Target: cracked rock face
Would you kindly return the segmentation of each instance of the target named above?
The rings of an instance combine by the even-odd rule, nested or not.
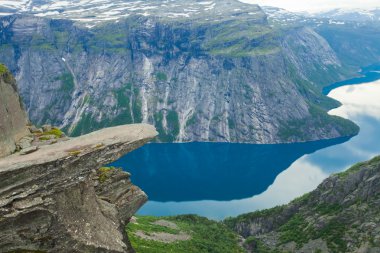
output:
[[[16,148],[16,143],[22,136],[26,135],[28,130],[26,126],[28,121],[26,114],[23,109],[20,98],[18,94],[17,87],[14,79],[12,76],[4,66],[0,64],[0,157],[6,156],[13,152]]]
[[[153,126],[142,124],[136,124],[105,129],[90,134],[48,146],[43,146],[37,151],[31,154],[23,156],[16,154],[0,159],[0,252],[13,252],[19,250],[51,252],[134,252],[129,243],[124,228],[129,219],[146,201],[147,197],[143,191],[131,183],[129,174],[120,170],[110,170],[100,181],[97,168],[116,160],[121,156],[143,145],[157,134]]]

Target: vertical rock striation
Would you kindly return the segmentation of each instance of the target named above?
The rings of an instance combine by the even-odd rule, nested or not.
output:
[[[149,123],[156,126],[160,134],[158,140],[162,142],[214,141],[221,142],[238,142],[262,144],[317,140],[355,135],[359,129],[351,122],[330,116],[325,112],[340,103],[322,95],[321,88],[324,84],[342,79],[345,75],[344,66],[326,41],[311,29],[297,26],[279,29],[270,25],[264,12],[256,5],[245,4],[234,0],[219,0],[207,9],[198,1],[180,1],[160,5],[161,1],[152,1],[139,7],[146,11],[145,16],[130,9],[129,17],[114,22],[105,22],[89,29],[75,21],[50,19],[25,15],[8,16],[0,19],[0,55],[16,75],[31,120],[37,123],[46,122],[63,127],[72,137],[109,126],[131,123]],[[194,9],[196,5],[198,10],[179,17],[169,17],[171,13],[178,13],[190,9]]]

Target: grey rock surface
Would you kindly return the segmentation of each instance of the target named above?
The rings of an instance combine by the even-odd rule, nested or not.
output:
[[[42,146],[36,151],[27,155],[16,154],[0,159],[0,252],[27,251],[56,252],[134,252],[128,241],[124,228],[129,219],[147,200],[145,193],[131,183],[129,174],[112,168],[100,178],[98,169],[104,165],[116,160],[123,155],[139,147],[157,135],[154,127],[143,124],[137,124],[106,129],[83,136],[55,144]]]
[[[164,142],[210,141],[229,142],[266,143],[291,142],[324,139],[353,135],[359,130],[353,124],[328,116],[325,111],[340,104],[322,95],[320,90],[322,86],[346,77],[344,66],[324,38],[310,29],[298,26],[278,29],[271,27],[264,12],[256,5],[250,5],[231,0],[221,0],[206,9],[200,1],[178,1],[156,8],[162,1],[136,3],[140,11],[130,11],[128,18],[120,19],[114,22],[105,22],[88,29],[72,20],[57,20],[25,15],[8,16],[1,19],[2,37],[3,46],[0,50],[0,56],[16,75],[31,120],[37,124],[49,123],[64,128],[70,135],[75,136],[104,127],[129,123],[147,123],[155,125],[160,134],[158,140]],[[185,14],[174,18],[167,13],[182,13],[186,9]],[[147,14],[142,15],[140,10],[144,10]]]
[[[0,70],[0,157],[2,157],[10,154],[16,150],[16,142],[24,136],[28,134],[28,130],[26,126],[28,122],[27,117],[22,104],[20,97],[19,97],[15,80],[9,71],[0,63],[0,67],[3,71]]]

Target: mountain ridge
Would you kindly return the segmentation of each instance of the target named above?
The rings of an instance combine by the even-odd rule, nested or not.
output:
[[[193,20],[180,19],[168,21],[139,15],[131,16],[116,23],[106,23],[90,29],[79,27],[72,21],[18,15],[1,18],[1,41],[0,56],[16,75],[22,96],[32,120],[38,123],[50,120],[53,125],[59,125],[75,136],[110,125],[142,122],[155,124],[160,133],[159,142],[211,141],[256,143],[281,143],[325,139],[355,135],[359,129],[348,121],[328,116],[326,111],[340,104],[322,95],[320,86],[345,78],[348,72],[325,40],[311,29],[303,27],[282,29],[271,28],[263,11],[256,6],[246,5],[260,11],[254,15],[249,14],[249,10],[231,12],[242,15],[228,16],[214,22],[203,22],[204,18]]]

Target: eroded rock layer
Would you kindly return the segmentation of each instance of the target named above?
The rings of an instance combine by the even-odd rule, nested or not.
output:
[[[39,150],[28,155],[16,154],[0,159],[0,252],[14,252],[20,250],[50,252],[134,252],[128,241],[124,228],[127,221],[146,201],[147,197],[143,191],[131,183],[129,174],[116,169],[110,169],[105,172],[99,172],[99,168],[117,159],[121,156],[141,146],[157,134],[152,126],[142,124],[116,127],[102,130],[70,140],[51,145],[41,146]]]

